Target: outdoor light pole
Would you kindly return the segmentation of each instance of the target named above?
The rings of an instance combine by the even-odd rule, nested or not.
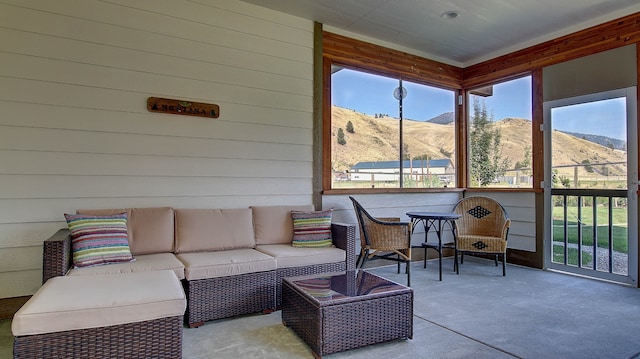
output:
[[[407,95],[407,91],[402,85],[402,79],[399,79],[399,87],[395,89],[393,94],[395,98],[399,101],[399,115],[400,119],[399,126],[399,138],[400,146],[399,153],[400,157],[399,166],[399,187],[403,189],[403,126],[403,100]]]

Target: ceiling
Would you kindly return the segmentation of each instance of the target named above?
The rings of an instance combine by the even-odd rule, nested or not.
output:
[[[379,44],[454,65],[464,67],[611,20],[640,11],[640,0],[242,0],[250,3],[322,23],[325,30],[353,36],[365,41],[375,39]],[[457,18],[447,19],[440,15],[452,10],[458,13]]]

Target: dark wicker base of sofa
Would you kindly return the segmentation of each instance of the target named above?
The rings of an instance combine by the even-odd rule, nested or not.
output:
[[[184,282],[185,291],[187,298],[187,308],[185,319],[188,325],[192,327],[198,326],[207,321],[263,311],[275,310],[275,295],[276,271],[268,271],[223,277],[188,281]]]
[[[43,359],[52,358],[72,358],[76,359],[113,358],[182,358],[182,348],[183,316],[177,316],[148,321],[112,326],[24,336],[14,337],[14,358]]]
[[[276,308],[282,308],[282,279],[288,277],[304,276],[308,275],[346,271],[346,262],[338,262],[336,263],[329,263],[299,267],[285,268],[277,269],[276,273],[277,277],[276,294]]]

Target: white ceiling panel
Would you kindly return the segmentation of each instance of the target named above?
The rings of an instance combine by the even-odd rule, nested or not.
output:
[[[242,0],[250,3],[322,23],[326,25],[352,33],[394,44],[421,54],[431,54],[436,58],[455,65],[467,66],[604,22],[640,11],[640,1],[634,0],[439,0]],[[445,19],[441,15],[448,11],[455,11],[460,15],[454,19]]]

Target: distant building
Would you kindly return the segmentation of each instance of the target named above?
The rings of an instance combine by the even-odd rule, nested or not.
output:
[[[406,160],[402,161],[404,177],[408,176],[417,181],[423,180],[426,176],[437,176],[443,182],[448,184],[454,180],[455,172],[452,161],[448,159],[443,159],[417,160]],[[349,172],[351,181],[399,181],[400,161],[381,161],[379,162],[360,162],[350,168]]]

